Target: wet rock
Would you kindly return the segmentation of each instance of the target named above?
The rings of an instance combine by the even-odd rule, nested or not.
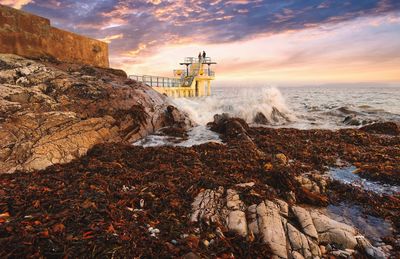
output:
[[[400,133],[400,128],[398,124],[394,122],[384,122],[382,123],[376,123],[369,125],[364,126],[359,129],[361,130],[370,133],[378,134],[382,134],[393,135],[398,136]]]
[[[258,148],[251,138],[248,132],[249,128],[248,124],[242,119],[238,118],[230,118],[228,114],[223,114],[221,115],[217,114],[213,116],[215,120],[207,125],[211,128],[210,129],[218,133],[222,134],[224,140],[235,146],[241,146],[246,148],[250,154],[255,156],[261,158],[265,157],[265,153]]]
[[[253,120],[253,122],[259,124],[263,124],[265,125],[270,123],[269,121],[266,117],[262,112],[258,112],[255,116]]]
[[[361,121],[358,120],[356,116],[353,116],[352,115],[345,117],[345,119],[343,121],[344,124],[354,126],[358,126],[362,124]]]
[[[358,246],[361,251],[366,254],[368,258],[375,258],[380,259],[387,258],[387,256],[382,250],[375,247],[371,245],[371,244],[368,240],[363,237],[358,237],[356,238]]]
[[[290,122],[290,120],[288,116],[287,116],[276,108],[277,107],[273,107],[271,114],[271,119],[275,122],[279,122],[283,121]]]

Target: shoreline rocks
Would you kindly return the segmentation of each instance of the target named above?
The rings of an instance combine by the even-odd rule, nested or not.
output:
[[[209,189],[201,191],[194,200],[191,206],[190,222],[198,225],[202,230],[202,223],[209,225],[216,224],[225,226],[228,230],[236,233],[241,236],[249,238],[260,235],[264,244],[270,248],[274,258],[319,258],[326,253],[338,256],[346,254],[350,256],[356,253],[355,249],[359,249],[358,253],[381,257],[385,255],[380,249],[375,247],[353,227],[337,221],[319,212],[318,209],[306,208],[297,205],[291,206],[281,200],[272,201],[267,199],[258,204],[247,205],[240,198],[240,191],[220,187],[214,190]],[[330,251],[326,251],[325,246],[331,247]],[[290,208],[288,214],[286,207]],[[338,248],[332,250],[332,246]]]
[[[172,127],[187,129],[192,126],[190,119],[174,107],[168,104],[167,98],[148,87],[127,78],[125,72],[117,70],[97,68],[73,64],[59,63],[42,63],[9,54],[0,54],[0,137],[2,141],[0,148],[0,173],[9,173],[19,170],[28,171],[45,168],[50,165],[68,162],[85,154],[87,150],[96,144],[107,142],[121,142],[130,143],[151,133],[163,127]]]

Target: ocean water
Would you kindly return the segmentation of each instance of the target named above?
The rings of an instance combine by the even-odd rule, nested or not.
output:
[[[321,86],[319,87],[288,87],[284,88],[268,87],[249,87],[245,88],[231,87],[224,87],[214,88],[212,96],[188,99],[182,98],[172,100],[176,106],[187,112],[194,121],[201,125],[213,120],[214,114],[225,113],[245,119],[249,124],[257,124],[257,114],[262,113],[268,122],[262,124],[271,127],[290,127],[302,129],[318,128],[323,129],[334,129],[350,127],[357,127],[377,121],[400,121],[400,87],[343,87]]]
[[[245,119],[250,125],[272,127],[286,127],[302,129],[325,129],[356,128],[366,124],[381,121],[400,121],[400,87],[348,87],[316,86],[314,87],[218,87],[213,88],[212,96],[195,98],[181,98],[171,99],[171,102],[181,110],[187,113],[198,126],[193,128],[189,133],[189,139],[181,139],[154,134],[134,143],[134,145],[151,146],[171,145],[178,146],[190,146],[208,142],[220,142],[218,135],[208,130],[206,124],[212,121],[215,114],[227,113],[231,116]]]

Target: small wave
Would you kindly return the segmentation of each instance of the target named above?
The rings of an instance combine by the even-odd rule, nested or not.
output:
[[[361,115],[363,114],[359,112],[351,109],[348,107],[341,107],[337,109],[337,110],[343,114],[350,115]]]
[[[223,96],[214,96],[191,99],[181,98],[173,100],[173,103],[182,110],[188,113],[192,120],[201,125],[204,125],[213,120],[213,116],[216,114],[226,113],[233,117],[238,117],[243,119],[250,123],[256,122],[254,123],[277,125],[285,124],[296,119],[296,117],[293,113],[287,106],[281,93],[277,88],[269,87],[271,88],[238,89],[234,89]]]

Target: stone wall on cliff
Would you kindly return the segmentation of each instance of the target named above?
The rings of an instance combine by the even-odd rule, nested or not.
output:
[[[100,41],[58,29],[51,26],[48,19],[8,7],[0,5],[0,53],[9,53],[31,58],[51,57],[63,62],[78,63],[101,67],[109,67],[108,52],[108,44]]]

